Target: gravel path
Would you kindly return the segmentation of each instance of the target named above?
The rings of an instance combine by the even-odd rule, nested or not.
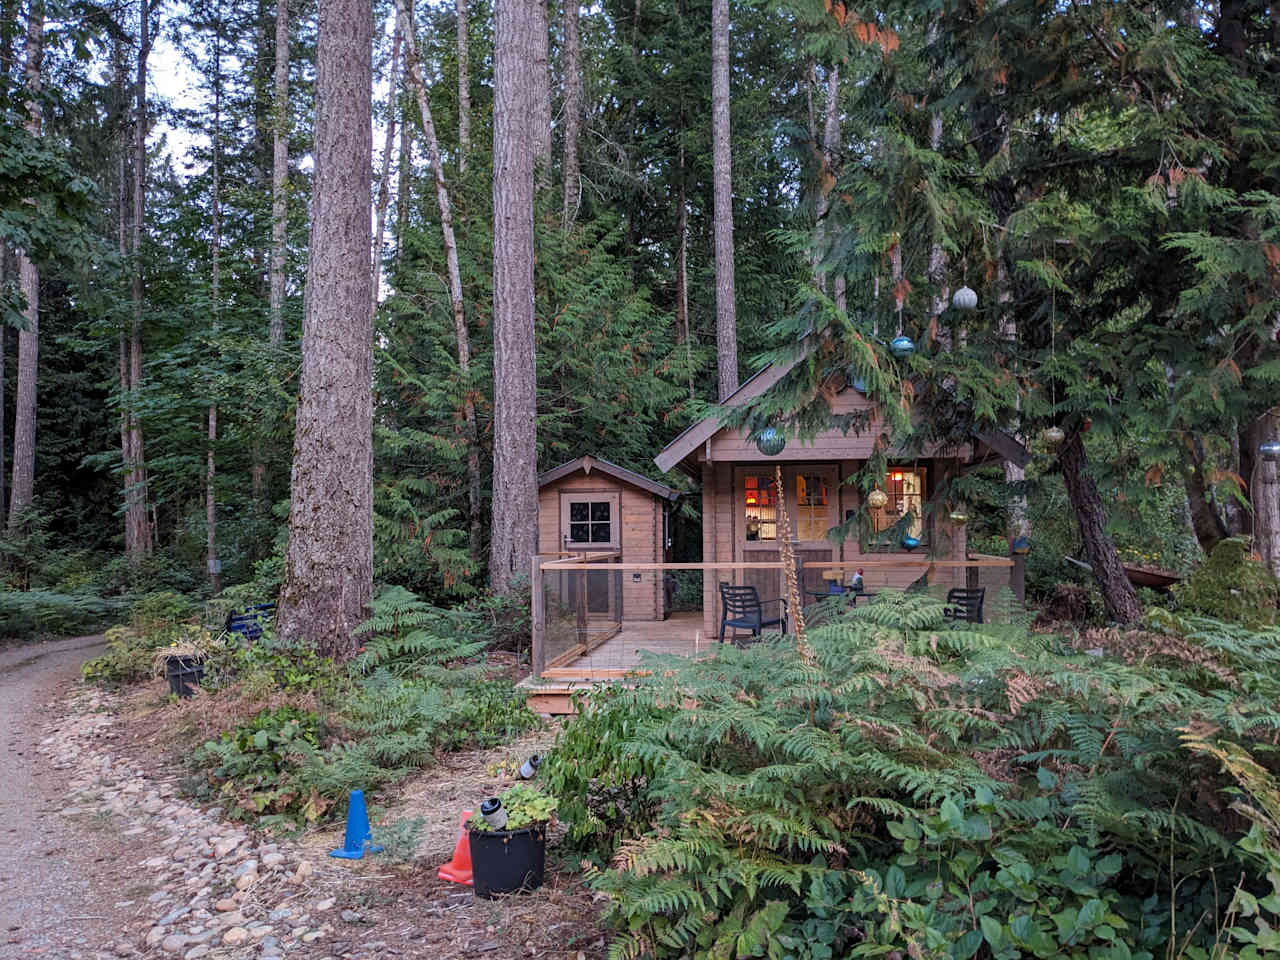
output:
[[[96,836],[86,843],[85,831],[57,815],[65,787],[65,777],[50,770],[35,746],[40,736],[40,723],[49,719],[46,704],[56,700],[78,673],[82,662],[102,651],[102,637],[83,637],[49,643],[20,645],[0,651],[0,773],[0,958],[44,956],[66,958],[112,956],[121,918],[114,904],[121,898],[119,889],[107,889],[111,879],[100,867],[117,850],[111,836]]]

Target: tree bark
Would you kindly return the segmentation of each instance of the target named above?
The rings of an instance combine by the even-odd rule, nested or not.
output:
[[[406,38],[405,54],[407,75],[415,91],[434,178],[446,258],[451,307],[458,353],[459,367],[463,381],[463,409],[468,449],[467,461],[470,545],[472,561],[478,566],[481,559],[482,521],[482,481],[480,467],[477,418],[471,381],[471,355],[469,335],[465,314],[459,262],[450,197],[444,175],[444,166],[417,47],[416,28],[404,0],[397,0],[398,29]]]
[[[712,0],[712,123],[714,199],[714,232],[718,395],[722,402],[738,389],[738,371],[734,264],[729,65],[729,38],[730,24],[728,0]]]
[[[301,386],[297,410],[291,486],[292,495],[284,578],[277,614],[277,630],[285,640],[306,640],[323,655],[343,660],[355,653],[359,643],[351,631],[365,618],[372,591],[372,355],[370,231],[372,144],[372,8],[361,0],[320,0],[316,68],[313,210],[303,327]]]
[[[1075,514],[1088,561],[1092,567],[1095,580],[1103,596],[1108,618],[1121,623],[1130,623],[1141,618],[1141,608],[1132,584],[1128,580],[1112,539],[1106,531],[1106,511],[1092,477],[1089,473],[1087,457],[1079,431],[1072,431],[1062,445],[1059,461],[1068,497]]]
[[[824,113],[823,140],[821,154],[821,164],[815,214],[815,240],[812,267],[815,285],[823,292],[827,292],[827,276],[821,265],[826,255],[825,245],[826,225],[825,221],[830,209],[830,195],[836,184],[836,155],[839,145],[840,130],[839,113],[839,75],[838,66],[834,64],[827,70],[827,97]]]
[[[221,178],[220,127],[222,99],[221,58],[222,23],[219,9],[213,41],[213,68],[214,110],[212,144],[212,181],[210,254],[211,258],[211,331],[216,345],[220,307],[221,277],[221,207],[220,182]],[[215,483],[216,477],[215,444],[217,437],[217,400],[211,400],[207,412],[206,459],[206,565],[212,596],[221,592],[220,566],[218,560],[216,531],[217,525]]]
[[[1257,458],[1250,490],[1253,509],[1254,545],[1264,564],[1276,577],[1280,578],[1280,479],[1275,461]],[[1274,408],[1257,420],[1253,426],[1252,449],[1256,452],[1262,442],[1280,440],[1280,409]]]
[[[468,0],[455,0],[457,23],[457,34],[456,39],[458,70],[458,97],[459,109],[458,124],[459,152],[458,167],[460,176],[465,174],[470,145],[470,132],[471,110],[469,64],[469,9]]]
[[[542,0],[498,0],[495,17],[493,188],[494,238],[494,464],[490,572],[493,589],[505,595],[529,572],[537,545],[536,426],[536,383],[533,266],[533,167],[537,61],[537,49],[546,37]]]
[[[395,141],[397,106],[399,102],[398,89],[399,79],[398,74],[402,31],[400,22],[397,16],[393,39],[385,139],[381,166],[375,218],[376,222],[372,258],[372,289],[371,312],[376,314],[380,291],[383,245],[386,217],[390,196],[390,160]],[[414,43],[411,35],[409,42]]]
[[[126,553],[129,563],[136,566],[152,550],[153,534],[147,513],[147,485],[142,428],[137,412],[137,397],[143,374],[142,341],[144,280],[142,254],[145,213],[147,108],[146,92],[147,62],[152,45],[150,0],[139,0],[139,51],[136,69],[132,231],[131,253],[133,261],[132,290],[133,312],[129,343],[129,390],[126,398],[129,423],[129,461],[127,465],[126,524]]]
[[[18,361],[13,452],[13,469],[7,529],[14,531],[33,502],[36,431],[39,317],[39,270],[22,249],[17,255],[19,286],[26,303],[24,314],[27,328],[18,334]],[[44,9],[42,0],[32,0],[28,8],[26,45],[25,83],[28,91],[26,129],[34,138],[42,133],[42,113],[39,99],[43,53]]]
[[[282,314],[285,290],[285,265],[287,222],[287,190],[289,123],[288,88],[289,60],[288,0],[276,0],[273,114],[272,219],[269,294],[270,323],[269,336],[272,345],[279,345],[283,341],[284,327]]]
[[[548,7],[547,0],[532,0],[532,11],[536,21],[533,32],[532,60],[532,94],[533,146],[539,188],[547,188],[551,182],[552,145],[551,124]]]
[[[397,205],[395,231],[395,242],[396,246],[395,259],[397,266],[401,263],[405,242],[405,232],[408,226],[412,184],[411,178],[413,143],[413,125],[402,122],[400,128],[400,138],[397,171],[398,180],[396,201]]]
[[[1208,496],[1208,485],[1204,470],[1204,456],[1202,444],[1198,438],[1188,435],[1184,438],[1187,448],[1189,469],[1184,477],[1184,481],[1193,531],[1202,550],[1207,556],[1228,533],[1221,517]]]
[[[578,147],[583,91],[579,29],[580,10],[578,0],[564,0],[562,69],[564,97],[563,192],[562,221],[566,232],[576,217],[580,203],[581,191]]]

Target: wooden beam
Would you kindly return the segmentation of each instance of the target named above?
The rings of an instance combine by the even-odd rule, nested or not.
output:
[[[531,668],[534,676],[539,675],[546,666],[545,633],[545,600],[540,565],[540,557],[534,556],[532,563],[533,568],[531,582]]]

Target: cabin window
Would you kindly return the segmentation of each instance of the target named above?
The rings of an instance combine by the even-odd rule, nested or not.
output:
[[[776,482],[767,475],[755,475],[749,474],[744,477],[743,489],[746,541],[777,541],[777,505]]]
[[[617,546],[617,534],[619,521],[618,498],[614,495],[564,495],[562,502],[562,536],[565,547],[569,549],[603,549]]]
[[[796,539],[800,541],[818,541],[826,539],[828,530],[832,525],[829,516],[829,495],[827,479],[823,475],[801,473],[796,476]]]
[[[870,511],[874,531],[878,534],[895,531],[899,537],[908,535],[924,540],[924,511],[925,469],[918,468],[892,467],[888,472],[882,489],[888,498],[883,508]]]

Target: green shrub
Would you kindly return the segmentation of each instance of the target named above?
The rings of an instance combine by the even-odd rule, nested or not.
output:
[[[125,601],[79,593],[66,594],[43,590],[24,591],[0,591],[0,637],[34,639],[85,634],[99,630],[121,613]]]
[[[1248,537],[1234,537],[1223,540],[1215,547],[1207,561],[1184,583],[1174,587],[1174,593],[1180,609],[1227,621],[1253,626],[1269,625],[1276,622],[1277,606],[1280,601],[1280,583],[1250,550]]]
[[[557,802],[554,797],[528,784],[517,783],[506,790],[498,797],[507,813],[507,823],[503,829],[514,831],[537,824],[548,822],[557,810]],[[492,832],[492,828],[478,810],[469,821],[469,825],[474,829],[485,832]]]
[[[1244,749],[1272,776],[1280,762],[1271,744],[1280,716],[1280,630],[1256,631],[1203,618],[1185,620],[1196,631],[1186,637],[1132,637],[1144,652],[1132,663],[1078,652],[1056,638],[1029,634],[1022,625],[946,625],[935,598],[884,593],[876,600],[810,632],[814,663],[802,662],[790,638],[719,652],[703,662],[655,659],[653,674],[633,691],[636,721],[627,736],[603,741],[602,714],[589,712],[569,723],[553,757],[564,820],[585,817],[572,798],[592,772],[623,763],[645,772],[638,800],[656,812],[638,836],[616,833],[613,866],[592,873],[592,884],[610,898],[609,916],[620,929],[612,957],[838,957],[909,955],[915,957],[1163,957],[1170,943],[1187,958],[1231,955],[1227,944],[1263,934],[1263,924],[1243,908],[1272,892],[1263,867],[1241,845],[1250,823],[1229,809],[1232,780],[1216,759],[1183,746],[1186,730],[1212,731],[1215,741]],[[590,846],[596,839],[571,825],[570,838]]]

